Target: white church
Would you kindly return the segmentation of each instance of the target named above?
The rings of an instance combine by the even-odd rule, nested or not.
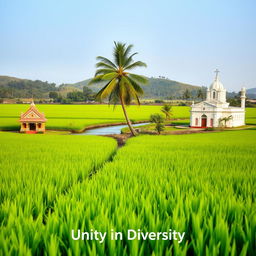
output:
[[[245,90],[244,86],[241,90],[241,107],[231,107],[226,101],[226,91],[223,86],[219,79],[218,70],[216,70],[216,76],[214,82],[210,86],[210,87],[207,91],[207,96],[205,101],[195,104],[194,103],[191,105],[190,118],[190,127],[196,128],[217,127],[225,126],[228,127],[236,127],[245,125]]]

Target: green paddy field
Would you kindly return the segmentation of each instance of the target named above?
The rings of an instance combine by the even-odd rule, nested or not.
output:
[[[123,147],[118,148],[116,140],[106,137],[39,134],[31,135],[0,131],[0,255],[203,255],[256,255],[256,130],[252,127],[250,130],[215,132],[197,134],[156,136],[144,135],[129,139]],[[122,112],[118,105],[113,111],[113,106],[101,105],[39,105],[38,108],[45,113],[48,120],[47,129],[82,129],[89,125],[120,122],[124,121]],[[170,229],[186,233],[181,243],[175,240],[128,240],[127,229],[139,230],[146,232],[166,232]],[[20,129],[17,120],[21,111],[25,112],[29,105],[0,105],[0,129]],[[160,106],[130,106],[128,112],[134,121],[147,120],[150,114],[160,112]],[[71,232],[79,229],[85,231],[96,230],[108,233],[104,242],[72,239]],[[174,117],[187,119],[189,115],[189,107],[173,107]],[[256,124],[256,109],[246,109],[246,124]],[[122,240],[110,240],[110,229],[123,233]]]
[[[115,123],[125,122],[121,106],[114,107],[111,105],[36,105],[39,110],[43,112],[48,120],[47,123],[47,129],[76,130],[80,130],[92,125]],[[21,112],[25,112],[29,107],[29,105],[22,104],[18,105],[19,104],[8,105],[0,104],[0,129],[5,130],[19,130],[19,124],[18,120]],[[127,108],[129,116],[132,121],[148,120],[150,115],[160,111],[161,106],[131,106]],[[173,113],[175,118],[189,118],[189,107],[173,107]]]
[[[1,226],[0,237],[0,255],[256,255],[256,249],[256,131],[252,130],[202,134],[155,136],[145,135],[130,139],[124,147],[117,149],[116,141],[111,138],[92,136],[50,135],[35,135],[0,133],[1,206],[0,215]],[[108,234],[103,244],[96,241],[76,241],[71,238],[71,229],[86,231],[92,229],[108,233],[112,229],[125,233],[130,229],[146,231],[166,231],[170,229],[185,232],[185,237],[182,243],[175,241],[127,240],[125,234],[122,240],[113,241]]]
[[[107,124],[125,122],[121,106],[114,107],[109,105],[36,105],[38,109],[44,113],[47,119],[47,129],[68,130],[76,130],[78,131],[92,125]],[[26,111],[29,107],[29,105],[23,104],[0,104],[0,130],[19,130],[19,124],[18,120],[21,113]],[[132,121],[136,121],[149,120],[149,116],[153,113],[160,113],[161,106],[149,106],[145,105],[137,106],[134,105],[127,108],[129,116]],[[173,114],[172,118],[177,118],[188,119],[181,122],[189,124],[189,107],[177,106],[173,106]],[[246,108],[246,124],[256,124],[256,108]]]

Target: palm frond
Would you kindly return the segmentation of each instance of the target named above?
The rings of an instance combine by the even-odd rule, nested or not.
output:
[[[146,63],[139,61],[133,63],[132,64],[125,67],[125,70],[130,69],[136,68],[139,67],[147,67]]]
[[[115,44],[114,53],[113,53],[116,65],[119,67],[123,66],[124,58],[123,58],[125,46],[126,45],[119,42],[114,42]]]
[[[138,105],[140,105],[140,102],[137,91],[135,90],[133,86],[129,86],[128,88],[127,86],[128,94],[133,97]]]
[[[119,101],[119,91],[117,87],[115,90],[113,90],[109,96],[109,97],[108,101],[109,99],[109,105],[110,103],[114,104],[114,107]]]
[[[129,52],[130,54],[132,47],[133,49],[133,45],[131,44],[129,45],[128,45],[124,52],[124,57],[127,59],[129,55]]]
[[[130,65],[130,63],[131,65],[133,61],[133,57],[137,54],[138,54],[136,51],[135,53],[131,55],[125,60],[124,67],[125,69],[125,67]]]
[[[130,89],[126,88],[126,94],[124,100],[125,105],[130,105],[132,100],[131,93],[130,95],[129,90]]]
[[[138,82],[139,83],[143,84],[147,84],[148,83],[148,79],[144,76],[138,75],[137,74],[129,73],[128,76],[129,77],[134,80]]]
[[[106,88],[109,84],[111,81],[109,82],[99,91],[98,92],[95,96],[95,98],[96,100],[101,102],[102,98],[101,99],[101,95]]]
[[[113,79],[107,83],[96,95],[96,100],[102,101],[102,99],[106,98],[114,89],[117,84],[117,83],[116,79]]]
[[[113,50],[113,55],[115,64],[118,68],[119,64],[119,59],[117,47],[117,42],[114,41],[114,44],[115,46]]]
[[[98,75],[96,76],[89,81],[88,85],[96,84],[102,82],[102,76],[104,75]]]
[[[111,69],[98,69],[97,71],[96,69],[95,76],[99,75],[103,75],[108,73],[112,73],[114,71]]]
[[[104,75],[103,75],[101,79],[104,80],[111,80],[118,77],[118,73],[116,72],[110,72],[112,73],[108,73]]]
[[[99,68],[104,68],[111,69],[113,71],[116,69],[114,68],[110,65],[103,62],[98,62],[97,64],[96,62],[96,67]]]
[[[102,56],[100,56],[96,57],[97,60],[111,66],[114,68],[117,68],[115,64],[113,62],[106,58]]]
[[[133,98],[138,102],[136,103],[140,104],[140,102],[138,98],[138,94],[140,94],[140,91],[137,91],[134,86],[132,81],[126,77],[122,77],[122,79],[126,92],[126,104],[130,104],[132,98]],[[143,94],[143,91],[142,92]],[[127,96],[128,95],[130,96]]]
[[[138,95],[141,95],[145,92],[143,90],[138,83],[129,77],[126,78],[129,80],[129,81],[131,85],[136,91]]]

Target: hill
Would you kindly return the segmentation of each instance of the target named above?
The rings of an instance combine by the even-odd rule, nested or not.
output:
[[[16,81],[24,81],[28,79],[22,79],[14,77],[6,76],[0,76],[0,86],[2,86],[6,85],[10,82],[14,81],[18,82]]]
[[[22,79],[14,77],[4,76],[0,76],[0,98],[31,98],[32,96],[35,98],[44,98],[48,97],[50,91],[57,91],[58,89],[56,86],[56,84],[52,83],[45,82],[38,80],[33,81],[28,79]]]
[[[248,98],[256,98],[256,88],[252,88],[248,89],[246,93]]]
[[[163,99],[173,97],[171,98],[176,98],[181,97],[185,90],[188,89],[191,93],[192,95],[196,95],[198,89],[201,88],[200,86],[192,85],[171,80],[164,78],[149,78],[149,82],[147,85],[143,85],[142,87],[144,91],[144,93],[143,98],[154,99]],[[96,92],[101,88],[103,84],[101,83],[100,83],[96,85],[92,85],[88,86],[88,81],[89,83],[90,79],[86,79],[88,80],[81,81],[77,83],[71,84],[64,84],[60,86],[60,90],[64,90],[65,87],[71,88],[72,87],[79,90],[82,90],[83,86],[87,86],[93,90],[95,92]]]
[[[247,89],[247,93],[250,94],[256,94],[256,88],[249,88],[251,89]]]
[[[78,91],[82,91],[84,86],[88,86],[92,91],[96,93],[103,86],[103,82],[96,85],[88,85],[90,79],[85,80],[72,84],[62,84],[58,86],[54,83],[50,83],[37,80],[21,79],[21,78],[6,76],[0,76],[0,98],[31,98],[32,96],[35,98],[49,98],[49,92],[57,91],[56,92],[63,97],[66,97],[68,92]],[[189,90],[192,95],[196,98],[197,93],[198,89],[203,87],[195,85],[188,84],[164,78],[155,78],[151,77],[148,84],[143,86],[144,94],[142,98],[147,99],[168,99],[173,98],[173,99],[182,97],[185,90]],[[256,98],[256,88],[251,88],[247,90],[247,98]],[[227,98],[233,98],[238,94],[234,92],[233,93],[227,92]],[[207,90],[204,86],[202,90]]]

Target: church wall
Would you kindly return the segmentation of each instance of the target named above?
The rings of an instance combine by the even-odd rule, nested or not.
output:
[[[233,107],[229,108],[225,111],[223,111],[222,115],[222,119],[223,117],[227,117],[231,115],[232,115],[232,119],[231,120],[227,122],[227,127],[237,127],[245,125],[245,113],[244,109],[240,108],[231,108]]]
[[[204,113],[207,117],[207,127],[220,127],[221,125],[219,121],[221,119],[225,117],[229,117],[231,114],[233,118],[231,120],[227,121],[226,126],[229,127],[236,127],[245,125],[245,115],[243,111],[243,109],[235,109],[229,108],[225,111],[222,111],[222,109],[216,109],[213,111],[206,109],[202,112],[199,107],[195,110],[191,110],[190,121],[190,126],[193,127],[200,127],[202,126],[201,119]],[[198,122],[196,125],[196,118],[198,118]],[[211,124],[211,119],[213,119],[212,123]]]
[[[226,90],[222,90],[224,91],[220,91],[219,94],[219,100],[222,102],[226,102]]]
[[[220,112],[216,112],[214,115],[214,123],[213,127],[215,127],[215,128],[220,126],[219,120],[222,116],[222,113]]]
[[[208,127],[212,127],[211,123],[211,119],[213,119],[213,127],[214,125],[214,113],[206,111],[202,112],[197,112],[191,111],[190,120],[190,126],[193,127],[202,127],[202,116],[204,113],[207,117],[207,122],[206,126]],[[196,117],[198,120],[198,124],[196,124]]]

